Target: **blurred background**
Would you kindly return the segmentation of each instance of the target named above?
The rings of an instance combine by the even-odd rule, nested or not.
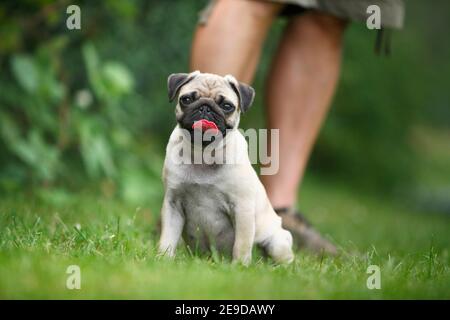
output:
[[[167,101],[166,78],[172,72],[187,72],[191,40],[198,16],[206,1],[191,0],[165,1],[59,1],[37,0],[33,1],[1,1],[0,6],[0,198],[19,193],[32,194],[53,204],[63,204],[85,191],[137,205],[160,203],[162,196],[161,171],[166,141],[175,124],[174,105]],[[324,184],[335,183],[348,187],[356,193],[372,193],[387,199],[396,199],[411,208],[425,208],[427,212],[450,213],[450,41],[448,41],[450,1],[433,1],[433,6],[424,1],[411,0],[406,3],[405,29],[393,32],[391,56],[376,56],[373,50],[376,32],[368,30],[364,24],[353,24],[347,29],[341,81],[331,111],[313,153],[306,177]],[[271,29],[254,85],[257,95],[255,105],[242,121],[242,128],[264,127],[264,105],[262,100],[265,78],[271,57],[286,21],[279,19]],[[66,7],[77,3],[81,8],[81,30],[68,30],[66,26]]]

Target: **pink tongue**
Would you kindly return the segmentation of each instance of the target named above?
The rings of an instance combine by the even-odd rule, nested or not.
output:
[[[212,130],[218,131],[218,129],[217,125],[213,122],[205,119],[202,119],[197,121],[192,125],[193,130],[194,129],[200,129],[203,131],[205,131],[209,129],[214,129]]]

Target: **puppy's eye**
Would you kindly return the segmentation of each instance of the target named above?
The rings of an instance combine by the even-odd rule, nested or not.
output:
[[[221,106],[224,111],[229,112],[233,111],[234,110],[234,106],[232,104],[228,103],[223,103]]]
[[[180,98],[180,100],[183,105],[187,105],[191,103],[192,103],[192,98],[189,96],[184,96]]]

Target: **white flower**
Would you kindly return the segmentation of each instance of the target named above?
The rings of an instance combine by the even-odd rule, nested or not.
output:
[[[83,89],[76,92],[75,97],[76,105],[80,107],[82,109],[86,109],[91,105],[93,101],[93,97],[91,93],[88,89]]]

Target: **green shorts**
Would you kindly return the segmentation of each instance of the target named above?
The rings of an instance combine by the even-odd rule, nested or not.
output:
[[[267,1],[287,4],[281,14],[285,15],[299,14],[308,10],[315,10],[333,15],[349,21],[354,21],[365,22],[369,16],[366,9],[371,5],[377,5],[380,9],[381,24],[383,28],[402,28],[404,19],[404,5],[403,0],[257,0],[260,1]],[[217,0],[211,0],[205,9],[200,12],[199,24],[205,24]]]

